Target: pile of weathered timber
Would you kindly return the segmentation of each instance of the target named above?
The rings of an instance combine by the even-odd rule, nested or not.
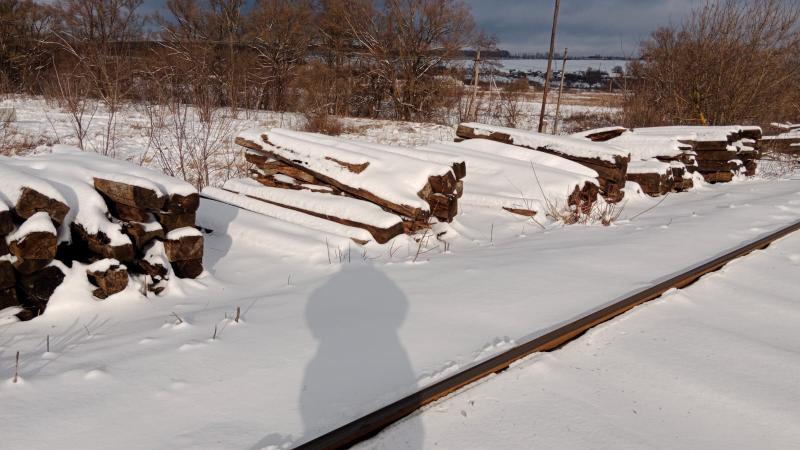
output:
[[[51,154],[14,158],[0,158],[0,308],[22,307],[18,317],[25,320],[35,317],[44,311],[49,299],[76,262],[88,265],[84,268],[95,298],[104,299],[125,289],[131,276],[141,276],[146,289],[157,294],[164,289],[164,281],[172,272],[179,277],[196,277],[202,272],[203,236],[193,225],[200,198],[191,185],[123,161],[114,160],[65,146],[56,146]]]
[[[603,142],[596,142],[572,136],[557,136],[510,128],[474,123],[463,123],[458,126],[456,134],[460,140],[477,138],[486,139],[548,153],[579,163],[594,170],[597,174],[601,193],[608,201],[615,202],[621,200],[624,194],[622,190],[625,184],[626,176],[630,155],[625,150]],[[612,135],[617,132],[613,130]]]
[[[597,142],[606,142],[630,152],[631,159],[625,179],[639,183],[643,191],[651,195],[662,195],[668,192],[678,192],[690,189],[694,183],[692,174],[698,173],[708,182],[714,183],[731,181],[736,174],[755,175],[757,160],[760,156],[759,147],[762,132],[758,126],[681,126],[647,127],[628,130],[620,127],[614,127],[585,131],[572,135]]]
[[[414,148],[414,153],[424,159],[443,163],[455,158],[466,161],[471,171],[469,187],[460,200],[460,204],[482,209],[489,208],[527,217],[536,217],[550,213],[548,205],[561,205],[588,210],[597,199],[599,190],[596,172],[578,163],[553,155],[485,139],[472,139],[457,143],[434,143]]]
[[[663,195],[669,192],[679,192],[687,190],[693,187],[692,173],[697,169],[695,154],[691,145],[681,142],[673,136],[650,135],[621,127],[612,127],[585,131],[573,134],[573,136],[591,140],[595,142],[608,142],[629,152],[631,156],[626,175],[626,181],[638,183],[644,193],[653,196]]]
[[[238,203],[241,208],[256,209],[262,214],[282,215],[274,206],[367,231],[376,242],[383,243],[404,232],[409,233],[427,226],[431,217],[448,223],[458,214],[458,198],[463,192],[463,179],[467,173],[464,160],[453,157],[438,163],[417,158],[410,149],[358,142],[316,134],[279,129],[241,133],[236,139],[236,143],[246,148],[246,159],[254,166],[250,180],[229,180],[222,189],[248,199],[237,199],[212,188],[203,193],[221,201]],[[272,206],[256,206],[248,200],[255,200]],[[358,241],[364,241],[353,233],[347,233]]]
[[[800,155],[800,124],[788,123],[773,123],[768,128],[770,135],[762,137],[759,143],[761,150],[777,153],[783,153],[795,155]]]
[[[696,169],[706,181],[711,183],[731,181],[735,175],[740,174],[751,176],[755,174],[758,160],[760,156],[758,144],[762,134],[760,127],[750,126],[730,125],[732,126],[668,126],[662,127],[640,128],[633,130],[635,134],[642,136],[661,137],[671,138],[690,146],[696,161]]]

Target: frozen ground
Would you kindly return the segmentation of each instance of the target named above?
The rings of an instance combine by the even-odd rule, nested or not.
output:
[[[210,273],[194,281],[172,282],[165,297],[143,298],[133,288],[101,303],[74,294],[90,287],[77,276],[57,291],[46,314],[35,321],[0,325],[0,403],[0,431],[8,448],[109,448],[123,442],[127,448],[258,448],[295,445],[512,345],[707,258],[800,218],[800,184],[796,181],[751,181],[708,187],[668,197],[661,205],[631,220],[633,216],[655,204],[655,200],[630,194],[623,221],[614,227],[552,226],[545,231],[494,209],[467,208],[448,230],[449,252],[431,242],[428,251],[412,261],[417,250],[412,241],[392,246],[344,249],[342,242],[325,242],[324,237],[296,233],[292,226],[246,212],[204,202],[199,220],[214,231],[207,236],[205,264]],[[11,383],[15,351],[21,351],[20,383]],[[791,354],[775,350],[776,364],[790,364]],[[242,321],[234,323],[235,308],[241,307]],[[31,424],[48,432],[33,433]],[[50,335],[50,353],[44,350]]]
[[[686,289],[669,293],[593,330],[559,351],[530,356],[505,372],[470,387],[401,422],[358,448],[412,449],[427,448],[455,449],[582,448],[795,448],[800,440],[800,322],[800,236],[796,233],[767,248],[732,263]]]
[[[206,229],[204,275],[196,280],[172,280],[163,296],[143,298],[134,286],[100,303],[90,299],[91,289],[78,264],[54,295],[44,317],[24,323],[0,316],[0,434],[4,448],[112,448],[124,443],[125,448],[282,448],[298,444],[495,353],[687,267],[800,218],[800,180],[739,180],[727,185],[706,186],[659,200],[629,192],[621,220],[614,227],[539,225],[493,207],[464,205],[453,224],[436,226],[441,240],[429,234],[421,245],[403,235],[388,245],[359,247],[335,232],[316,231],[204,199],[197,220]],[[20,102],[14,138],[70,141],[68,120],[42,102]],[[421,146],[453,137],[451,127],[372,121],[357,133],[364,139]],[[115,156],[152,164],[145,117],[133,109],[121,116]],[[292,116],[261,113],[237,121],[244,128],[286,125]],[[20,351],[20,383],[12,383],[15,352]],[[792,352],[775,358],[792,359]]]

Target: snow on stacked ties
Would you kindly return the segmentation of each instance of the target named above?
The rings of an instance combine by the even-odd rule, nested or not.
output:
[[[673,126],[642,128],[634,129],[633,133],[645,136],[658,136],[674,138],[680,142],[691,146],[696,155],[697,169],[706,181],[711,183],[732,181],[734,175],[741,174],[749,176],[755,175],[757,164],[757,160],[760,156],[758,149],[758,142],[762,136],[761,127],[751,126],[729,125],[731,126]],[[609,142],[614,143],[614,139]]]
[[[463,191],[462,178],[467,174],[463,160],[445,164],[424,160],[407,153],[408,149],[346,140],[323,135],[278,129],[244,132],[235,141],[247,149],[246,159],[256,167],[250,179],[228,180],[222,189],[207,188],[202,192],[208,197],[260,213],[346,236],[361,244],[371,240],[383,243],[404,232],[409,233],[428,226],[432,217],[444,222],[451,222],[458,212],[458,198]],[[304,218],[291,213],[298,212],[312,217]],[[319,218],[334,223],[329,225],[321,224]]]
[[[493,207],[524,216],[532,217],[546,209],[547,203],[559,203],[565,200],[569,206],[590,205],[596,201],[599,190],[597,172],[578,163],[553,155],[485,139],[472,139],[457,143],[437,143],[415,148],[413,152],[422,158],[443,163],[453,160],[463,160],[470,166],[470,183],[460,199],[461,204],[482,207]]]
[[[682,142],[673,136],[650,135],[629,130],[623,127],[608,127],[574,133],[572,136],[589,140],[595,142],[609,142],[630,152],[631,158],[627,168],[626,181],[637,182],[644,193],[653,196],[663,195],[669,192],[680,192],[692,188],[694,183],[692,175],[697,169],[695,154],[691,145]]]
[[[770,132],[775,134],[767,136],[763,136],[759,142],[761,149],[781,153],[800,155],[800,124],[786,123],[773,123],[767,128]]]
[[[458,126],[456,134],[459,139],[486,139],[552,154],[576,162],[593,170],[597,173],[601,193],[608,201],[615,202],[621,200],[624,194],[622,190],[625,184],[628,163],[630,159],[629,153],[623,149],[603,142],[592,142],[581,138],[570,136],[557,136],[510,128],[474,123],[463,123]]]
[[[86,264],[87,278],[96,287],[92,294],[101,300],[126,288],[130,274],[144,277],[149,290],[159,294],[164,287],[162,282],[173,273],[179,277],[195,277],[202,272],[203,236],[194,226],[195,213],[199,205],[199,196],[192,186],[154,171],[66,146],[55,146],[52,153],[28,157],[0,158],[0,264],[0,309],[11,306],[23,306],[20,318],[29,319],[43,312],[48,300],[75,261]]]

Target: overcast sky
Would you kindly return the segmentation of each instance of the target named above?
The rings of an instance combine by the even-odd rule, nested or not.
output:
[[[678,22],[701,0],[561,0],[558,34],[556,45],[559,53],[567,46],[571,55],[582,56],[597,54],[612,56],[634,55],[640,41],[645,38],[658,26]],[[472,8],[473,16],[479,25],[499,38],[501,48],[514,52],[544,52],[548,51],[554,0],[465,0]],[[145,0],[143,11],[148,12],[159,9],[165,0]]]
[[[556,45],[559,52],[568,46],[570,54],[584,56],[592,54],[613,55],[628,55],[634,53],[640,41],[648,36],[658,26],[673,23],[680,23],[684,15],[698,4],[697,0],[561,0],[558,33]],[[499,38],[501,48],[514,52],[544,52],[548,51],[554,0],[466,0],[471,6],[476,22],[485,29]]]

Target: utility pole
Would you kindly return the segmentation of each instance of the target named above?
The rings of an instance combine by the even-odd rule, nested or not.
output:
[[[565,48],[563,56],[561,71],[559,90],[557,100],[554,123],[552,133],[557,135],[558,131],[558,127],[560,107],[564,84],[565,72],[565,66],[567,58],[568,48]]]
[[[470,104],[470,108],[468,116],[470,120],[477,121],[477,96],[479,88],[479,68],[481,60],[481,49],[479,44],[476,50],[476,56],[474,62],[472,78],[473,78],[473,90]]]
[[[553,19],[547,68],[544,86],[543,96],[538,127],[538,132],[543,132],[545,111],[546,109],[546,105],[549,89],[550,80],[552,76],[552,62],[554,51],[558,18],[560,4],[560,0],[555,0],[554,14]]]

